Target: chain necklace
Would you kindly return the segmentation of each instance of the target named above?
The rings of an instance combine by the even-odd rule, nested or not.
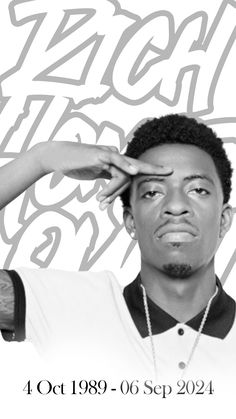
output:
[[[202,332],[203,329],[205,325],[212,301],[217,294],[218,290],[218,288],[216,285],[216,289],[214,293],[210,298],[208,302],[202,318],[201,324],[200,324],[197,335],[194,341],[190,354],[183,370],[181,378],[183,378],[183,377],[187,370],[195,352],[199,342]],[[155,377],[156,381],[157,379],[157,363],[156,354],[153,337],[152,330],[150,315],[147,298],[146,290],[143,284],[141,284],[142,291],[143,295],[143,301],[144,307],[147,326],[151,347]]]

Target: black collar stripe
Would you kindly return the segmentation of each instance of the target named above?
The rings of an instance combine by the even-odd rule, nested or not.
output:
[[[203,330],[202,333],[206,335],[223,339],[225,338],[231,329],[235,319],[236,306],[235,302],[223,289],[221,283],[217,277],[216,282],[218,286],[218,292],[212,302],[208,317]],[[131,316],[141,336],[144,338],[148,336],[145,312],[144,309],[142,291],[140,286],[141,282],[140,273],[135,280],[124,288],[124,297]],[[162,333],[176,326],[179,322],[153,302],[149,297],[148,299],[148,303],[152,326],[152,331],[153,335]],[[205,309],[203,310],[185,324],[189,326],[195,330],[198,331]]]

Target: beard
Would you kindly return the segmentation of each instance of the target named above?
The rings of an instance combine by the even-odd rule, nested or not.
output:
[[[163,270],[166,274],[172,278],[176,278],[183,279],[188,278],[192,273],[192,266],[188,264],[179,264],[172,263],[164,265],[163,266]]]

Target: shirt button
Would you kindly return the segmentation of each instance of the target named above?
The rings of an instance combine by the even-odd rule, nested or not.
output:
[[[184,333],[184,329],[183,328],[179,328],[178,330],[178,334],[182,336]]]
[[[179,362],[178,366],[179,366],[180,369],[184,369],[186,366],[187,365],[183,362]]]

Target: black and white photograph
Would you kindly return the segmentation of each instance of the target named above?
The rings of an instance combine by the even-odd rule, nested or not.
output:
[[[184,419],[190,411],[193,418],[210,414],[217,418],[233,408],[236,361],[235,203],[236,195],[235,172],[236,117],[235,113],[236,1],[197,2],[151,1],[137,3],[120,0],[71,0],[54,2],[41,0],[4,0],[0,6],[0,64],[1,107],[0,112],[0,347],[2,362],[0,389],[8,417],[13,418],[20,410],[25,418],[46,416],[100,418],[134,415],[138,418],[157,412],[166,419],[179,414]]]

